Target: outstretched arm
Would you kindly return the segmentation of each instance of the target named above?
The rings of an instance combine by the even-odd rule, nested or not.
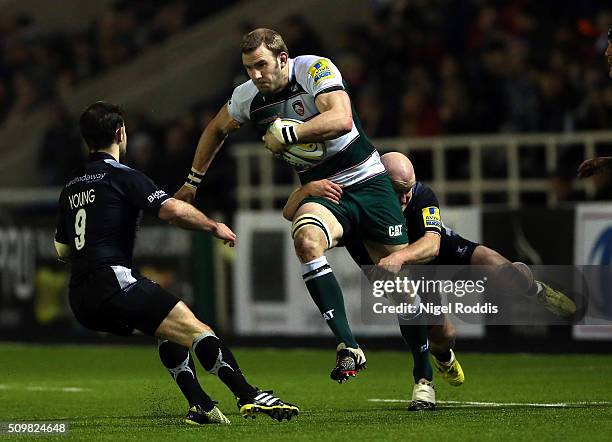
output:
[[[217,114],[205,128],[199,140],[193,161],[191,173],[189,175],[187,181],[175,195],[175,198],[186,201],[190,203],[194,200],[197,188],[216,154],[223,144],[228,135],[239,128],[240,124],[229,115],[227,104],[221,108]]]
[[[326,198],[335,203],[338,204],[342,195],[342,186],[341,186],[326,179],[315,181],[308,183],[300,187],[293,191],[283,209],[283,217],[291,222],[302,200],[309,196],[318,196]]]
[[[177,199],[171,198],[162,205],[159,211],[159,218],[163,220],[168,221],[183,229],[204,231],[212,233],[216,237],[223,240],[225,244],[229,244],[233,248],[236,236],[225,224],[217,222],[209,218],[193,206]]]
[[[584,178],[589,177],[600,172],[605,168],[612,168],[612,157],[598,157],[586,160],[580,165],[578,169],[577,174],[579,178]]]

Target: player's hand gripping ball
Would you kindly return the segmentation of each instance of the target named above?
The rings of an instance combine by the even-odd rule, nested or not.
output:
[[[320,162],[325,156],[326,152],[326,148],[325,144],[321,142],[305,143],[291,143],[291,141],[296,139],[293,127],[304,123],[298,120],[285,118],[275,120],[269,127],[267,131],[275,137],[278,141],[284,145],[283,150],[279,152],[275,152],[271,149],[279,158],[293,166],[304,169],[310,168]]]

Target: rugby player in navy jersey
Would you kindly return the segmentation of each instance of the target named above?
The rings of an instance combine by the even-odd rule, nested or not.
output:
[[[381,156],[382,162],[390,176],[404,215],[407,231],[411,240],[410,245],[383,258],[377,263],[381,267],[399,269],[402,265],[419,264],[444,265],[482,265],[507,266],[513,264],[493,249],[464,238],[443,224],[438,201],[432,189],[417,180],[410,160],[403,153],[391,152]],[[431,325],[427,327],[408,325],[404,321],[400,326],[402,335],[412,351],[415,364],[413,373],[415,382],[410,410],[431,409],[435,406],[435,394],[431,384],[432,370],[424,350],[429,344],[435,367],[442,377],[455,387],[464,383],[464,373],[454,354],[455,331],[445,314],[440,325]],[[527,294],[557,316],[568,317],[575,313],[576,309],[574,302],[562,293],[529,276],[531,271],[524,263],[514,263],[512,269],[516,268],[518,276],[527,275],[523,285]],[[336,203],[340,200],[343,189],[327,179],[306,184],[293,192],[283,210],[283,216],[290,221],[301,199],[311,195],[318,195]],[[374,264],[358,237],[350,236],[343,242],[353,259],[360,267]]]
[[[209,326],[199,321],[182,301],[136,271],[132,261],[135,237],[140,213],[145,210],[181,228],[208,232],[233,247],[236,236],[228,227],[209,218],[188,203],[172,198],[154,184],[146,175],[120,163],[127,150],[127,137],[122,110],[118,106],[104,102],[96,102],[88,107],[80,117],[80,131],[90,150],[91,155],[86,165],[75,173],[62,190],[59,200],[59,212],[55,241],[58,256],[72,265],[69,292],[70,306],[77,320],[88,329],[129,336],[135,329],[160,339],[159,351],[161,359],[187,399],[190,407],[186,420],[190,424],[230,423],[198,383],[194,363],[190,356],[190,348],[205,369],[218,377],[237,396],[239,413],[245,417],[264,413],[277,420],[289,419],[300,412],[296,406],[285,403],[271,394],[257,389],[247,382],[233,355]]]

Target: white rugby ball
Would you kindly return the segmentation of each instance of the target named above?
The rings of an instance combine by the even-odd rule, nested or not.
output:
[[[320,142],[314,142],[312,143],[298,143],[285,146],[285,149],[280,156],[282,160],[293,166],[300,168],[309,168],[315,165],[325,157],[326,151],[326,147],[324,143]],[[280,120],[282,125],[290,125],[295,126],[303,123],[304,122],[293,119],[285,118]]]

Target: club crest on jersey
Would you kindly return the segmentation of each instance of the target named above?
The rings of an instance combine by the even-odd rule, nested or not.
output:
[[[335,77],[332,71],[328,61],[324,59],[319,59],[309,68],[308,72],[313,78],[315,85],[317,85],[321,82],[327,79]]]
[[[291,104],[293,109],[298,115],[303,116],[305,112],[305,110],[303,102],[300,100],[297,101]]]

